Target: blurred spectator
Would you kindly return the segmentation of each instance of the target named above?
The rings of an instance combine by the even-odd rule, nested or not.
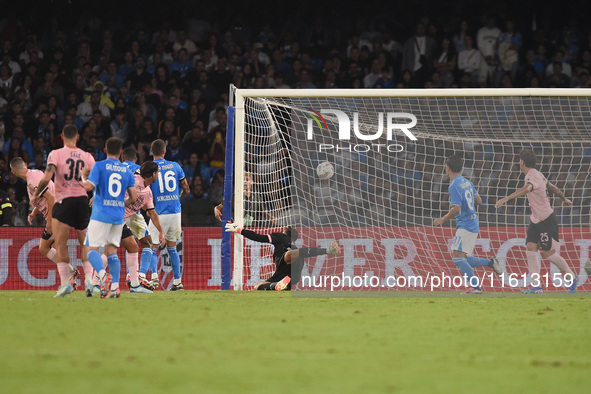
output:
[[[506,27],[505,31],[501,33],[498,39],[498,53],[501,71],[504,72],[509,72],[513,81],[515,81],[519,67],[519,52],[521,49],[523,43],[521,33],[515,30],[514,24],[512,20],[506,20]]]
[[[473,47],[473,41],[471,36],[465,36],[465,43],[466,49],[460,52],[458,56],[458,75],[461,77],[463,73],[469,76],[469,87],[477,87],[479,83],[480,70],[481,66],[482,56],[481,52]]]
[[[491,14],[487,18],[487,23],[478,30],[477,35],[477,46],[483,58],[483,62],[481,62],[480,68],[479,83],[480,87],[490,87],[494,86],[495,77],[498,65],[498,48],[497,41],[502,31],[496,26],[496,19],[495,15]]]
[[[178,164],[182,166],[187,163],[188,159],[189,159],[189,155],[185,149],[180,145],[180,139],[178,135],[173,134],[168,137],[167,141],[168,143],[166,148],[166,152],[165,159],[170,161],[174,161],[178,163]]]
[[[211,202],[204,198],[203,186],[200,184],[195,184],[191,183],[191,193],[194,197],[183,204],[181,217],[182,217],[182,226],[211,226],[216,224],[217,222],[214,215],[214,206]]]
[[[405,42],[403,51],[402,64],[402,70],[410,70],[412,77],[411,83],[413,87],[422,87],[430,74],[432,68],[434,52],[436,44],[435,40],[431,37],[426,35],[425,26],[422,22],[418,22],[415,28],[415,34]]]
[[[564,55],[564,51],[560,49],[556,50],[552,63],[551,61],[546,68],[546,77],[548,77],[556,72],[554,66],[557,62],[561,64],[561,73],[565,74],[568,79],[572,76],[572,68],[570,64],[565,60]]]

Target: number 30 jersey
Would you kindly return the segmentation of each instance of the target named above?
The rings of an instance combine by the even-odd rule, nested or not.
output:
[[[92,168],[95,163],[93,156],[89,153],[78,148],[74,149],[68,147],[64,147],[59,149],[51,151],[47,160],[47,165],[54,165],[56,168],[54,180],[55,188],[55,201],[58,202],[66,198],[86,196],[87,194],[81,183],[82,170],[85,168]]]
[[[96,163],[90,173],[88,179],[95,187],[93,201],[91,219],[105,223],[116,224],[121,224],[124,222],[125,200],[125,193],[129,187],[135,186],[135,179],[131,171],[127,165],[123,164],[118,159],[108,158]]]
[[[477,192],[472,182],[462,176],[457,176],[451,183],[449,187],[450,204],[460,206],[461,210],[455,217],[457,229],[464,229],[473,233],[479,233],[479,222],[478,215],[476,211],[475,196]]]
[[[161,159],[157,159],[153,161],[159,166],[159,171],[157,180],[149,186],[152,191],[156,213],[159,215],[181,213],[180,194],[180,183],[185,177],[184,172],[178,163]]]

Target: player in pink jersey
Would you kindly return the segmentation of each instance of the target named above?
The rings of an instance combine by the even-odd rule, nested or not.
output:
[[[62,282],[56,296],[62,297],[74,290],[71,284],[63,281],[64,273],[69,272],[69,259],[67,245],[67,240],[72,226],[76,231],[82,251],[82,257],[86,280],[85,280],[87,296],[92,296],[92,277],[93,269],[88,261],[86,248],[83,244],[86,235],[86,231],[90,218],[90,211],[87,193],[81,183],[82,172],[85,168],[90,170],[95,162],[93,157],[89,153],[77,148],[76,144],[79,138],[78,129],[73,125],[66,125],[62,131],[62,137],[64,141],[64,147],[51,152],[48,157],[46,170],[31,201],[33,205],[50,181],[54,176],[55,190],[55,204],[53,210],[53,217],[52,226],[57,254],[58,268]]]
[[[564,276],[564,282],[569,287],[568,292],[572,293],[576,292],[578,278],[570,268],[564,258],[557,253],[560,248],[558,223],[548,196],[548,191],[560,197],[564,204],[571,207],[573,203],[563,194],[561,190],[549,182],[539,171],[535,169],[537,158],[534,150],[523,150],[520,155],[520,169],[525,175],[525,185],[517,191],[506,197],[501,199],[495,204],[496,209],[502,206],[508,201],[526,195],[531,209],[531,222],[528,227],[526,241],[527,249],[526,253],[529,271],[532,281],[532,287],[523,291],[525,293],[532,293],[536,294],[543,293],[540,277],[540,266],[537,259],[537,253],[541,248],[541,255],[557,266]]]
[[[45,189],[41,191],[40,196],[32,205],[34,209],[28,217],[29,224],[31,224],[36,215],[42,214],[46,221],[46,225],[41,238],[39,246],[39,252],[57,264],[57,251],[52,246],[54,242],[52,227],[52,212],[55,201],[54,192],[55,194],[54,184],[51,180]],[[10,165],[12,172],[19,178],[23,179],[27,184],[27,192],[31,200],[42,178],[44,173],[38,170],[29,170],[24,160],[20,157],[16,157],[11,160]],[[79,272],[71,264],[69,268],[70,271],[68,279],[70,285],[75,286],[75,279]],[[60,278],[63,282],[65,278]]]
[[[121,244],[127,251],[127,263],[129,272],[130,286],[130,292],[135,293],[151,293],[154,288],[150,282],[144,277],[139,277],[138,256],[139,251],[137,239],[145,246],[151,246],[151,238],[148,231],[148,227],[145,222],[142,215],[137,212],[141,209],[145,210],[159,232],[159,239],[161,247],[165,245],[165,239],[160,222],[159,217],[154,208],[153,196],[149,185],[156,181],[158,177],[159,168],[157,164],[152,161],[147,161],[140,168],[139,173],[134,174],[136,183],[135,188],[137,196],[135,203],[125,208],[124,218],[125,222],[122,233]]]

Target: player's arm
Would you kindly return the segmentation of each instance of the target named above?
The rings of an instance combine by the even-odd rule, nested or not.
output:
[[[526,184],[515,192],[510,195],[499,200],[497,202],[495,205],[495,208],[498,208],[502,206],[509,201],[523,196],[530,192],[533,188],[532,184],[530,183],[526,183]]]
[[[572,201],[568,199],[560,189],[551,183],[547,181],[547,190],[559,197],[563,202],[566,206],[572,207]]]
[[[482,198],[481,198],[480,194],[476,193],[474,196],[476,205],[479,206],[483,204]]]
[[[222,221],[223,207],[223,203],[219,203],[214,209],[214,214],[217,220]]]
[[[166,242],[163,229],[162,230],[161,224],[159,220],[159,217],[155,209],[147,209],[146,213],[150,218],[159,233],[159,242],[160,247],[164,247]]]
[[[137,194],[134,185],[127,187],[128,198],[126,199],[125,199],[124,203],[126,207],[131,205],[135,203],[137,199]]]
[[[264,243],[272,243],[272,239],[269,235],[265,235],[259,234],[253,231],[239,228],[237,224],[232,223],[228,222],[225,226],[226,232],[232,232],[243,235],[245,237],[254,241]]]
[[[43,176],[39,183],[35,192],[30,202],[33,203],[46,188],[51,180],[56,170],[56,168],[54,164],[48,164],[45,171]]]
[[[190,193],[190,191],[188,183],[185,177],[180,181],[180,183],[182,190],[179,198],[180,200],[184,200]]]
[[[52,213],[55,202],[55,198],[53,194],[52,194],[50,190],[46,190],[44,194],[43,195],[45,198],[47,202],[48,208],[48,212],[46,220],[46,230],[48,234],[52,234],[52,217],[53,219]]]
[[[88,179],[89,177],[89,173],[91,172],[91,168],[90,168],[86,166],[82,169],[81,180],[81,184],[86,191],[89,192],[95,189],[95,184]]]
[[[435,219],[433,223],[434,226],[439,226],[446,222],[446,221],[450,220],[459,214],[462,208],[458,205],[453,205],[450,209],[447,214],[440,218]]]
[[[37,214],[39,214],[40,211],[39,210],[37,207],[34,207],[33,211],[29,214],[28,219],[29,226],[30,225],[32,225],[33,220]],[[48,220],[49,222],[49,218],[48,216]]]

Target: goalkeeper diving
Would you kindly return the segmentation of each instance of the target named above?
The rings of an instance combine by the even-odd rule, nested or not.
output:
[[[340,253],[340,249],[336,241],[332,242],[329,248],[305,247],[299,249],[294,245],[299,236],[297,230],[291,227],[287,227],[283,232],[272,233],[267,235],[259,234],[250,230],[239,228],[237,224],[227,223],[225,227],[226,232],[234,232],[254,241],[262,243],[269,243],[274,246],[273,259],[276,269],[272,276],[267,280],[260,283],[255,286],[254,290],[289,290],[299,282],[305,258],[314,257],[320,255],[336,255]]]

